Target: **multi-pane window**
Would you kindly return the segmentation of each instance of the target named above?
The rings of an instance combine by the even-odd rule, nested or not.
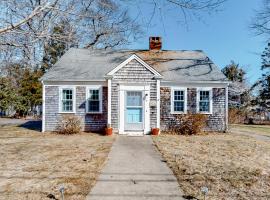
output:
[[[210,112],[210,91],[199,91],[199,111],[202,112]]]
[[[174,111],[177,112],[184,112],[184,91],[174,91]]]
[[[185,113],[186,111],[186,104],[185,106],[186,102],[185,103],[186,99],[186,90],[184,89],[172,89],[171,98],[172,100],[171,105],[171,109],[173,113]]]
[[[136,91],[127,91],[126,98],[127,119],[127,123],[141,123],[142,121],[142,114],[143,110],[142,99],[142,92]]]
[[[73,90],[71,89],[62,89],[62,112],[73,112]]]
[[[100,90],[98,89],[89,89],[88,107],[88,112],[101,112],[101,103]]]

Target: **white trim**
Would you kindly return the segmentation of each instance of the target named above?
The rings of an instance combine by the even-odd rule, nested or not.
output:
[[[229,121],[228,116],[229,118],[228,111],[228,84],[227,87],[225,89],[225,96],[226,94],[225,99],[225,119],[226,117],[225,121],[226,125],[225,130],[225,132],[227,132],[229,127],[228,128],[229,124]]]
[[[188,104],[187,97],[187,88],[185,87],[171,87],[171,93],[170,98],[171,96],[170,100],[171,98],[171,114],[186,114],[187,112],[187,102]],[[184,109],[183,113],[182,111],[174,111],[174,91],[184,91]]]
[[[68,85],[64,86],[65,85],[59,87],[59,108],[58,113],[65,114],[72,113],[76,113],[76,88],[77,87]],[[62,99],[63,89],[71,89],[73,91],[72,93],[73,107],[72,105],[73,110],[68,112],[63,111],[62,108]]]
[[[196,107],[197,113],[202,114],[212,114],[213,108],[213,88],[211,87],[200,87],[198,88],[197,89],[197,93],[196,97],[197,95],[196,102]],[[199,109],[200,95],[200,91],[209,91],[209,112],[200,112]]]
[[[143,133],[146,134],[150,132],[150,107],[149,103],[150,97],[150,86],[148,85],[144,86],[128,85],[120,85],[119,98],[119,127],[119,134],[127,134],[127,132],[125,132],[124,124],[125,122],[125,91],[143,91],[144,97],[144,129]]]
[[[85,113],[90,114],[101,114],[103,111],[102,107],[103,105],[103,90],[102,85],[90,85],[92,86],[87,86],[86,89],[86,107],[85,105],[86,110]],[[99,90],[99,102],[100,100],[99,108],[99,112],[89,112],[88,107],[89,92],[90,88],[92,90]]]
[[[131,61],[135,59],[137,61],[150,71],[157,77],[162,77],[161,74],[154,69],[146,63],[140,58],[136,55],[134,54],[127,59],[112,70],[108,73],[107,72],[106,76],[112,76],[119,70]]]
[[[63,86],[67,85],[72,86],[82,86],[97,85],[107,86],[107,84],[106,80],[102,81],[52,81],[44,82],[45,85],[50,86]]]
[[[46,125],[45,120],[45,86],[42,80],[42,132],[45,132],[45,123]]]
[[[111,85],[111,79],[108,79],[108,101],[107,99],[108,103],[107,101],[108,105],[107,118],[107,123],[111,125],[111,88],[112,90]]]
[[[211,82],[213,83],[209,82],[180,82],[182,83],[178,82],[163,82],[161,79],[161,87],[184,87],[191,88],[204,87],[219,88],[223,88],[227,87],[227,83],[221,83]]]
[[[214,81],[208,80],[204,80],[206,81],[200,80],[191,80],[187,81],[183,80],[174,80],[176,81],[168,80],[162,80],[161,82],[165,84],[177,84],[175,85],[182,84],[198,83],[207,84],[221,84],[226,85],[232,82],[230,81],[218,81],[212,80]]]
[[[146,85],[142,85],[136,84],[137,85],[133,84],[131,85],[120,85],[120,91],[123,90],[133,91],[137,91],[150,90],[150,86],[148,85],[144,86]]]
[[[156,105],[157,113],[157,117],[156,115],[157,119],[157,128],[160,128],[160,80],[157,80],[156,86],[157,88],[157,107]]]

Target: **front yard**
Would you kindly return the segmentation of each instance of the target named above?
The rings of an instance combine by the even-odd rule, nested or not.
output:
[[[224,200],[254,199],[266,200],[270,198],[270,141],[260,141],[248,136],[225,134],[208,134],[210,135],[192,136],[161,135],[157,137],[153,137],[154,142],[168,164],[174,172],[177,178],[181,188],[189,199],[204,199],[200,191],[202,186],[206,186],[210,189],[206,199]]]
[[[81,133],[77,135],[67,136],[52,134],[43,134],[39,132],[17,127],[0,127],[0,199],[14,199],[18,200],[23,199],[28,200],[51,199],[60,199],[60,194],[59,189],[62,184],[65,188],[65,199],[84,199],[92,187],[95,183],[97,176],[102,168],[114,139],[114,137],[106,137],[90,133]]]
[[[269,136],[270,138],[270,125],[250,125],[238,124],[235,124],[231,125],[230,129],[233,131],[242,131],[249,132],[255,134],[263,135],[264,136]]]

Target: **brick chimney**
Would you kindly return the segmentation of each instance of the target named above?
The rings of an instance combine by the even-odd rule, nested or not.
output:
[[[149,50],[161,50],[162,46],[162,38],[160,37],[151,37],[153,36],[149,37]]]

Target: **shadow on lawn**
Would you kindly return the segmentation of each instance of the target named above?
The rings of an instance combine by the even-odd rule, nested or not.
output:
[[[33,121],[28,121],[24,123],[19,125],[19,127],[25,128],[31,130],[41,131],[42,129],[42,121],[40,120],[31,120]]]

